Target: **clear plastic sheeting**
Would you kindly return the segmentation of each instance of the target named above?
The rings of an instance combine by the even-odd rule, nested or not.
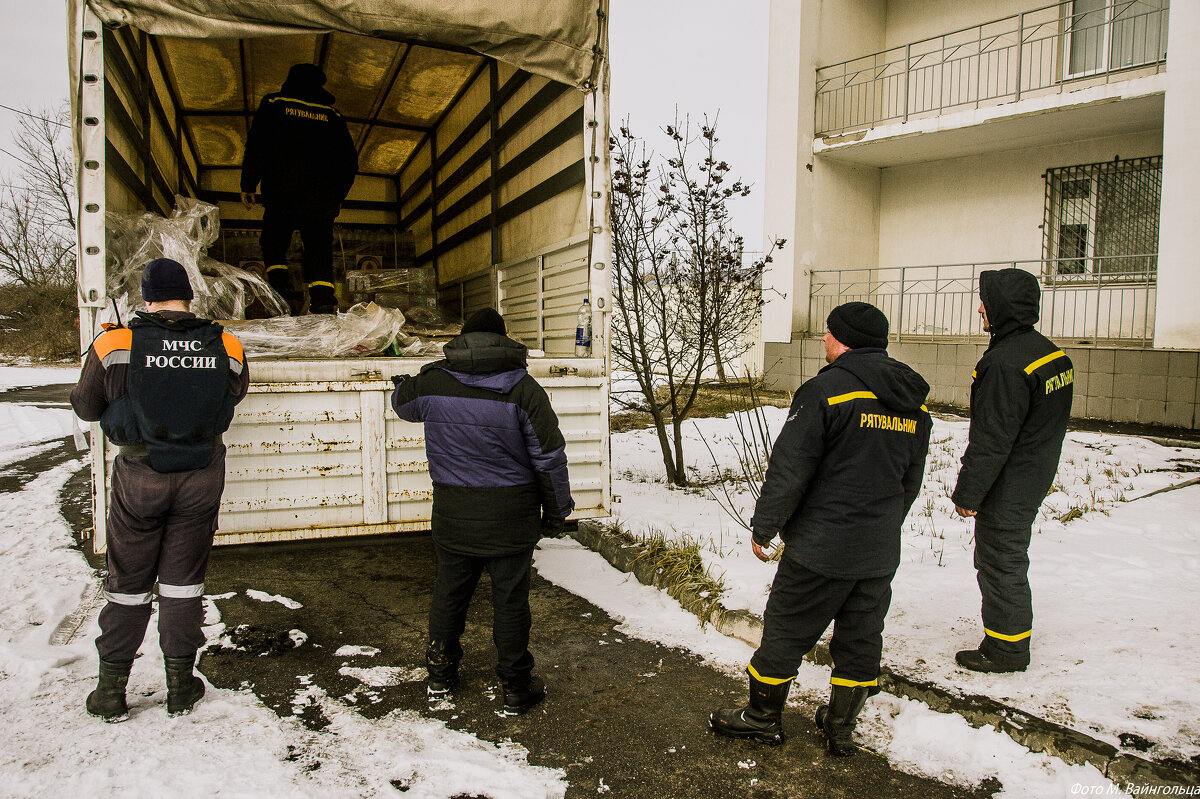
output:
[[[106,219],[108,242],[107,294],[116,304],[121,320],[128,319],[132,312],[145,306],[140,291],[142,272],[146,264],[157,258],[167,257],[178,261],[187,272],[194,294],[191,310],[199,316],[219,320],[272,317],[286,315],[289,310],[286,302],[258,275],[208,257],[205,252],[218,238],[220,227],[218,207],[198,200],[177,196],[174,211],[169,219],[153,213],[131,214],[109,213]]]
[[[227,323],[225,328],[239,339],[248,355],[274,357],[363,357],[390,352],[394,354],[424,354],[412,343],[421,341],[401,333],[406,317],[398,310],[367,303],[354,305],[346,313],[309,315],[298,317],[283,317]],[[402,352],[399,348],[405,345],[414,346],[414,353]]]
[[[420,307],[413,307],[406,312],[405,332],[414,336],[439,337],[453,337],[461,334],[462,322],[450,320],[444,312],[436,308]]]

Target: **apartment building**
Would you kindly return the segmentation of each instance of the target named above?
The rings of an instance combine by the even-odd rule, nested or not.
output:
[[[822,366],[824,319],[835,304],[851,300],[871,301],[888,313],[894,336],[890,351],[926,374],[937,402],[968,404],[971,368],[988,342],[976,314],[979,272],[1013,265],[1036,273],[1044,286],[1041,330],[1067,349],[1076,365],[1075,416],[1191,428],[1200,427],[1200,200],[1200,135],[1200,53],[1185,45],[1200,38],[1200,2],[1159,0],[1066,0],[1048,5],[1011,0],[771,0],[764,233],[789,240],[764,279],[764,372],[770,385],[793,389]]]

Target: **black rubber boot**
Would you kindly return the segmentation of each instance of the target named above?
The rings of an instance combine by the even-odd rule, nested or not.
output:
[[[444,697],[457,688],[459,680],[458,670],[461,657],[461,648],[453,647],[459,651],[457,658],[450,654],[450,649],[445,642],[435,641],[430,641],[425,654],[428,674],[427,681],[427,696],[430,701],[435,701]]]
[[[853,687],[833,685],[829,704],[821,706],[816,713],[816,722],[827,738],[829,751],[832,756],[845,757],[854,755],[858,748],[853,742],[853,732],[856,726],[858,716],[871,692],[871,688],[863,686]]]
[[[164,657],[167,691],[167,711],[169,716],[177,716],[189,713],[205,692],[204,683],[193,672],[195,655],[181,658]]]
[[[302,294],[293,288],[291,276],[287,269],[275,269],[267,272],[267,281],[271,288],[285,300],[293,316],[299,315],[299,311],[303,300]]]
[[[973,671],[987,673],[1004,673],[1023,672],[1028,667],[1028,663],[1010,662],[1005,662],[994,659],[979,649],[957,651],[955,658],[957,664],[962,667]]]
[[[128,718],[128,709],[125,696],[126,688],[133,661],[117,663],[100,660],[97,687],[86,698],[86,710],[91,715],[99,717],[109,723],[124,721]]]
[[[334,289],[326,285],[316,285],[310,284],[308,288],[309,292],[309,314],[336,314],[338,310],[338,303]]]
[[[751,739],[774,745],[782,744],[785,739],[781,722],[782,712],[792,683],[791,679],[779,684],[768,684],[750,676],[749,703],[741,708],[726,708],[717,710],[710,714],[709,720],[710,728],[716,733],[730,737]]]
[[[525,680],[517,680],[504,683],[503,687],[504,699],[504,711],[505,715],[513,716],[523,714],[545,698],[547,692],[543,681],[540,677],[532,676]]]

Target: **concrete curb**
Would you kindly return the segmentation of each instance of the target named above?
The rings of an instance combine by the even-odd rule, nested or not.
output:
[[[941,687],[909,678],[884,667],[880,677],[880,687],[893,695],[923,702],[936,711],[960,715],[974,727],[992,726],[1031,751],[1052,755],[1070,764],[1091,764],[1119,785],[1200,786],[1200,766],[1178,761],[1154,761],[1121,751],[1109,744],[1077,731],[1006,706],[988,697],[958,694]],[[579,543],[603,556],[615,569],[635,575],[643,584],[662,589],[667,587],[665,579],[645,560],[637,560],[646,551],[639,545],[626,543],[605,534],[602,525],[582,520],[571,534]],[[729,610],[717,605],[710,619],[701,619],[723,634],[757,647],[761,639],[762,619],[746,610]],[[827,646],[821,643],[807,657],[818,665],[832,666]],[[702,598],[685,590],[677,598],[685,608],[704,604]]]

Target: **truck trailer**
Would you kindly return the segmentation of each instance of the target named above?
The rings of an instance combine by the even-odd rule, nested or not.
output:
[[[257,0],[68,0],[69,51],[78,207],[78,269],[80,339],[83,350],[112,316],[108,219],[115,214],[170,214],[176,197],[194,198],[218,206],[222,237],[209,254],[217,258],[258,235],[262,211],[246,211],[238,201],[241,156],[253,113],[264,95],[277,90],[292,63],[315,63],[323,69],[359,152],[359,172],[338,218],[334,244],[352,237],[388,255],[407,249],[407,265],[436,274],[436,305],[447,315],[463,318],[483,306],[496,307],[507,320],[509,335],[530,347],[529,372],[547,389],[565,435],[576,519],[608,516],[611,498],[608,425],[610,264],[606,0],[465,0],[317,0],[283,3]],[[227,478],[215,543],[221,545],[428,530],[433,499],[421,426],[398,420],[389,408],[390,375],[413,373],[435,358],[368,357],[249,357],[250,390],[226,434]],[[107,489],[115,450],[93,423],[90,437],[95,551],[104,551]],[[576,318],[583,299],[591,300],[593,340],[591,354],[576,355]]]

